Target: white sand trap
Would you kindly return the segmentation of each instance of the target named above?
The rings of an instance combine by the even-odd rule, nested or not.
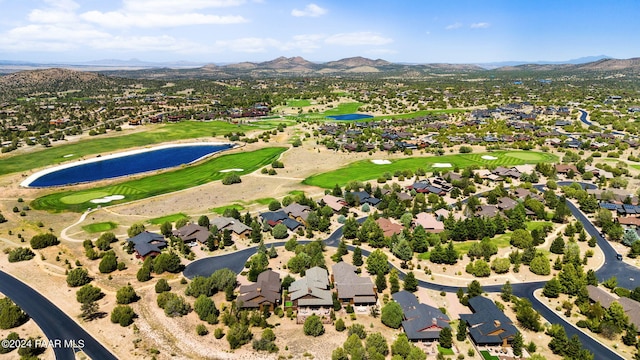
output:
[[[122,195],[109,195],[111,196],[106,196],[102,198],[98,198],[96,199],[90,200],[91,203],[100,204],[108,203],[112,201],[124,199],[126,197]]]
[[[449,163],[434,163],[432,166],[432,167],[437,168],[446,168],[451,167],[453,166]]]
[[[391,161],[387,160],[371,160],[371,162],[378,165],[391,164]]]
[[[220,170],[219,172],[223,173],[232,172],[239,172],[243,171],[243,169],[237,168],[231,168],[233,169],[228,169]]]
[[[483,155],[481,158],[485,160],[495,160],[498,158],[493,156],[487,155]]]
[[[72,156],[75,154],[66,154],[68,155],[64,155],[63,158],[67,158]]]

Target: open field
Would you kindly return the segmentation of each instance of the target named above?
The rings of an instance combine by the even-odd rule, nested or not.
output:
[[[285,104],[290,107],[304,107],[309,106],[311,105],[311,101],[307,99],[294,99],[286,101],[288,102]]]
[[[105,137],[99,136],[68,145],[57,145],[49,149],[12,156],[0,159],[0,175],[35,169],[95,154],[100,154],[145,145],[149,145],[172,141],[203,137],[220,136],[227,132],[236,131],[266,130],[276,127],[270,122],[260,122],[256,125],[241,125],[220,121],[201,122],[185,121],[174,124],[166,124],[155,126],[150,126],[144,131],[126,135],[111,137]]]
[[[241,211],[245,209],[244,205],[239,204],[235,203],[234,204],[218,207],[209,210],[212,212],[221,215],[223,215],[226,210],[229,209],[235,209],[239,211]]]
[[[203,163],[181,168],[180,169],[102,187],[78,191],[68,191],[58,192],[35,199],[32,203],[33,208],[51,211],[73,211],[80,212],[97,205],[89,200],[103,197],[105,192],[109,195],[123,195],[124,199],[111,201],[109,205],[147,198],[152,196],[169,193],[222,179],[226,174],[220,171],[232,167],[239,168],[243,171],[234,172],[239,175],[248,174],[278,158],[286,149],[282,147],[271,147],[254,151],[223,155],[208,160]],[[69,201],[69,197],[81,200]]]
[[[343,186],[353,180],[362,181],[375,179],[387,172],[392,174],[396,171],[400,171],[408,169],[415,170],[420,167],[427,171],[433,171],[435,163],[448,163],[455,167],[462,168],[473,165],[484,167],[491,165],[500,166],[511,166],[529,163],[548,162],[558,161],[557,156],[548,153],[519,151],[498,151],[490,153],[461,154],[427,157],[414,157],[396,160],[390,160],[390,164],[374,164],[369,160],[358,161],[336,170],[311,176],[304,180],[304,184],[317,186],[325,188],[332,188],[337,184]],[[481,158],[488,155],[498,158],[495,160],[488,160]]]
[[[118,225],[115,223],[110,221],[108,222],[103,222],[90,224],[83,226],[82,227],[83,230],[89,233],[95,233],[108,231],[117,228]]]

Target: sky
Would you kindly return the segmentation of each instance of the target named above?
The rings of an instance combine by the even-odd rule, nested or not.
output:
[[[640,22],[636,18],[640,11],[640,0],[599,1],[583,0],[311,0],[0,0],[0,60],[67,63],[106,59],[136,59],[153,62],[189,61],[202,63],[257,62],[283,57],[301,56],[310,61],[322,62],[357,56],[396,62],[419,63],[483,63],[505,61],[559,61],[599,55],[622,59],[640,57]]]

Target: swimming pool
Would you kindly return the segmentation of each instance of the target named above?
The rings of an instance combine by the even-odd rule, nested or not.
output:
[[[137,174],[145,172],[169,168],[194,162],[202,158],[233,147],[235,144],[211,143],[202,143],[192,144],[177,144],[160,146],[147,149],[137,150],[79,161],[74,163],[66,164],[38,172],[30,176],[20,184],[24,187],[50,187],[89,182]]]

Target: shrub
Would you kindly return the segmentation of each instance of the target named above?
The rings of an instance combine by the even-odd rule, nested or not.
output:
[[[231,174],[226,175],[222,180],[223,185],[229,185],[237,183],[241,183],[241,179],[239,175],[233,173],[229,173]]]
[[[117,260],[116,256],[114,252],[111,251],[106,253],[105,254],[100,262],[99,267],[99,271],[102,273],[110,273],[116,270],[117,268]]]
[[[36,235],[30,240],[30,244],[33,249],[40,249],[59,244],[58,238],[54,235],[50,233],[46,233],[44,234],[40,234]]]
[[[2,298],[0,301],[0,329],[10,329],[21,325],[28,321],[29,317],[26,313],[9,298]]]
[[[128,285],[117,290],[116,296],[116,300],[117,304],[128,304],[137,301],[139,298],[135,291],[131,285]]]
[[[348,328],[348,335],[356,334],[360,339],[362,339],[366,338],[367,334],[364,325],[360,324],[354,324]]]
[[[403,317],[403,313],[402,309],[398,303],[394,302],[389,302],[382,308],[381,319],[382,323],[391,328],[398,329],[402,323]]]
[[[305,335],[317,337],[323,334],[325,330],[320,318],[316,315],[310,315],[305,321],[303,328]]]
[[[172,290],[171,289],[171,287],[166,280],[167,279],[159,279],[155,286],[155,292],[159,294],[160,293],[164,292]]]
[[[341,332],[345,330],[346,328],[344,321],[340,318],[335,323],[335,325],[336,331]]]
[[[214,331],[214,337],[217,339],[221,339],[224,335],[223,329],[221,328],[216,328]]]
[[[8,258],[9,262],[13,263],[14,262],[26,261],[32,259],[35,255],[33,251],[31,249],[27,248],[19,247],[20,248],[16,248],[9,251]]]
[[[116,305],[113,310],[110,318],[112,323],[119,323],[123,328],[131,324],[136,315],[131,306],[127,305]]]
[[[83,268],[76,268],[68,272],[66,281],[69,287],[75,287],[82,286],[89,283],[91,279],[88,275],[88,271]]]
[[[203,336],[208,334],[209,332],[205,325],[201,324],[198,324],[196,327],[196,332],[199,336]]]

